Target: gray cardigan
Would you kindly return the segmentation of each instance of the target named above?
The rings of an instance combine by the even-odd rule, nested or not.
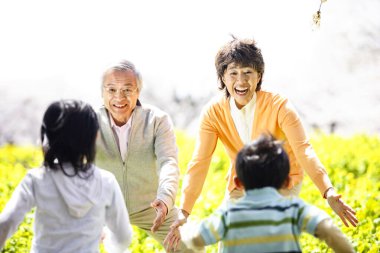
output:
[[[111,126],[108,112],[105,107],[100,108],[98,114],[98,118],[100,126],[100,135],[97,141],[96,165],[114,174],[122,190],[128,210],[130,214],[141,211],[150,207],[150,203],[157,198],[165,202],[169,211],[174,206],[179,181],[178,154],[173,126],[170,118],[168,114],[151,105],[141,105],[139,101],[133,113],[131,130],[128,139],[128,145],[124,163],[121,157],[116,139]]]

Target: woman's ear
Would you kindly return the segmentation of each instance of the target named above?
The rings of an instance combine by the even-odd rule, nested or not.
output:
[[[257,82],[258,84],[261,80],[262,76],[263,75],[258,73],[258,82]]]
[[[225,80],[224,75],[221,77],[221,81],[225,84]]]
[[[244,190],[244,186],[242,182],[241,182],[237,176],[234,176],[233,180],[234,180],[235,185],[237,189],[242,191]]]
[[[291,179],[289,175],[288,175],[283,184],[281,188],[286,189],[288,189],[289,183],[290,185]]]

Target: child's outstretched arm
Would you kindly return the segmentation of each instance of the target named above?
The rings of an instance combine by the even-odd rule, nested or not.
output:
[[[203,220],[198,224],[195,224],[190,221],[189,220],[186,224],[179,228],[181,233],[180,235],[181,239],[187,247],[199,251],[203,250],[204,246],[211,245],[223,240],[225,236],[227,227],[225,221],[225,212],[223,208],[219,208],[212,214],[207,218]]]
[[[332,220],[333,219],[330,218],[322,220],[317,226],[315,232],[315,236],[320,239],[326,242],[327,245],[331,248],[337,253],[348,253],[355,252],[351,244],[348,240],[347,238],[338,227],[334,225]]]
[[[192,249],[196,251],[202,251],[206,245],[206,244],[199,230],[195,225],[189,224],[188,223],[183,226],[179,228],[179,229],[181,233],[181,238],[182,242],[186,245],[187,248]]]
[[[129,246],[132,240],[132,227],[130,223],[129,216],[124,200],[122,193],[118,184],[115,178],[116,177],[112,177],[114,189],[113,199],[111,205],[107,208],[106,221],[107,229],[104,230],[105,234],[104,243],[107,252],[113,252],[117,253],[121,252],[125,252]]]
[[[19,225],[22,221],[26,213],[35,205],[35,201],[33,191],[33,184],[31,175],[27,174],[25,177],[17,187],[13,193],[11,198],[0,215],[0,252],[2,249],[7,239],[13,235],[16,232]]]

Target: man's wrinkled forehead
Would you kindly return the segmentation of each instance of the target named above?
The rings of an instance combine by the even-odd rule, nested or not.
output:
[[[127,77],[126,76],[125,74],[128,74],[128,79],[134,79],[130,81],[136,82],[136,78],[137,79],[135,74],[134,71],[127,69],[122,70],[118,69],[111,68],[104,73],[103,78],[103,84],[106,85],[107,85],[110,80],[116,80],[120,78],[120,75],[123,79]]]

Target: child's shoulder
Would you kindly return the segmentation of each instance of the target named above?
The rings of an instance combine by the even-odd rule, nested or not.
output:
[[[101,179],[106,181],[107,182],[111,183],[116,182],[116,178],[115,178],[114,174],[108,171],[103,169],[96,166],[93,166],[96,168],[94,168],[95,170],[95,174],[98,175]]]
[[[292,206],[299,210],[301,212],[310,216],[316,216],[325,217],[329,217],[323,210],[316,206],[310,203],[306,202],[300,198],[298,197],[290,196],[292,197],[284,197],[283,200],[288,202],[288,206]]]
[[[49,170],[49,169],[43,166],[41,167],[39,167],[28,169],[26,176],[27,177],[29,177],[37,179],[43,179],[46,175]]]
[[[300,207],[308,205],[305,201],[300,198],[296,196],[282,196],[282,198],[280,198],[280,202],[283,203],[287,203],[289,205],[293,205],[300,206]]]

